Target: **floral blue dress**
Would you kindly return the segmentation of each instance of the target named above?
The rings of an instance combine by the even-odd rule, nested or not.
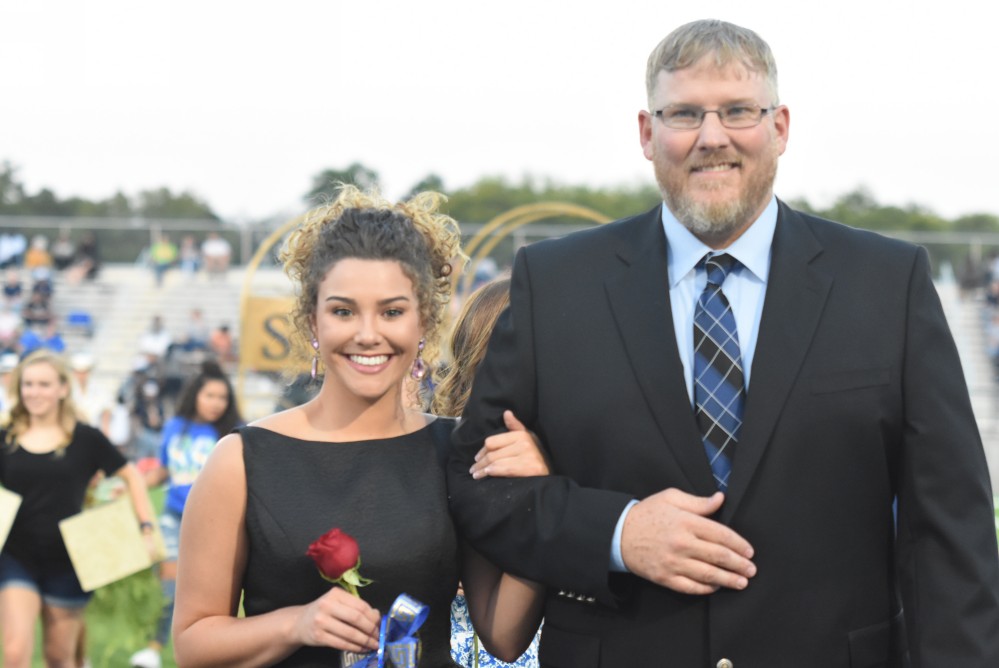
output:
[[[474,649],[475,645],[474,634],[465,597],[459,594],[455,598],[451,605],[451,655],[453,660],[465,668],[475,668],[474,658]],[[531,644],[524,654],[515,663],[507,663],[499,660],[489,654],[479,644],[478,649],[478,668],[502,668],[506,667],[527,668],[538,668],[538,648],[541,632],[540,628]]]

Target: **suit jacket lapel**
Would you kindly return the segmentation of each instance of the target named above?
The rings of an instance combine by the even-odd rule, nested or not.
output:
[[[727,499],[722,509],[720,519],[727,524],[734,515],[761,460],[809,348],[833,280],[810,264],[821,253],[822,247],[805,222],[792,210],[781,202],[774,238],[771,265],[748,393],[744,420],[734,461]]]
[[[604,281],[611,310],[631,363],[631,367],[671,455],[689,482],[689,489],[698,494],[709,495],[716,490],[691,407],[684,380],[683,370],[676,342],[670,304],[665,235],[661,224],[660,207],[634,220],[628,235],[617,250],[622,269]]]

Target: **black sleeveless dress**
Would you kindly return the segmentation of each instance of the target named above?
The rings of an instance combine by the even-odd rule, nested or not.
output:
[[[422,644],[421,668],[456,667],[450,657],[450,606],[458,584],[457,538],[448,510],[444,472],[441,463],[455,421],[439,417],[435,422],[411,434],[388,439],[335,443],[299,440],[257,427],[241,427],[247,483],[246,528],[249,540],[243,586],[245,615],[257,615],[287,606],[308,604],[334,586],[322,579],[306,551],[310,543],[331,528],[339,528],[357,539],[361,553],[361,575],[375,581],[359,591],[362,598],[385,615],[398,594],[405,593],[430,607],[430,612],[419,633]],[[305,646],[277,665],[337,667],[340,662],[339,651]]]

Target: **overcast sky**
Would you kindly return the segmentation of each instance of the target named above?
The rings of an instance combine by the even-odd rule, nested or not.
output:
[[[883,204],[921,204],[948,218],[978,211],[999,214],[999,119],[990,116],[999,110],[999,37],[980,0],[803,2],[583,0],[573,2],[401,0],[164,1],[2,0],[0,8],[0,159],[13,162],[30,191],[49,186],[61,197],[76,195],[97,199],[162,186],[195,192],[226,219],[244,220],[299,213],[313,174],[358,161],[379,172],[386,194],[398,198],[427,173],[438,173],[450,189],[465,186],[488,174],[518,180],[525,174],[569,184],[604,186],[653,182],[638,142],[637,113],[645,104],[644,69],[648,52],[675,26],[695,18],[716,17],[751,27],[770,43],[778,60],[781,98],[791,111],[790,141],[779,168],[777,194],[785,198],[805,197],[818,207],[861,185]]]

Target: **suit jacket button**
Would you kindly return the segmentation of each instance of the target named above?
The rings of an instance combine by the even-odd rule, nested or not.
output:
[[[726,658],[722,658],[716,663],[716,668],[734,668],[734,665],[732,661]]]

